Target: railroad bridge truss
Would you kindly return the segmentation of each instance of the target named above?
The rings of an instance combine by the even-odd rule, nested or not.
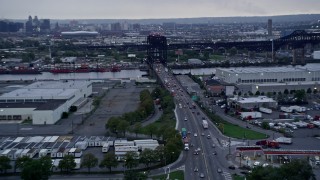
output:
[[[272,52],[272,57],[274,57],[276,51],[280,49],[280,48],[284,48],[292,50],[293,58],[292,64],[305,64],[304,55],[304,48],[308,45],[312,47],[315,45],[320,44],[320,33],[309,33],[303,30],[297,30],[291,34],[277,39],[262,41],[243,41],[225,42],[221,41],[205,43],[176,43],[168,44],[166,37],[158,34],[152,34],[147,37],[147,44],[139,45],[122,45],[116,46],[112,45],[108,46],[87,46],[87,49],[99,49],[103,48],[108,49],[113,48],[117,48],[121,50],[125,50],[129,48],[133,48],[138,50],[147,51],[147,59],[149,64],[153,64],[155,62],[160,62],[164,64],[166,63],[167,55],[167,50],[188,49],[196,49],[203,50],[210,49],[217,50],[222,49],[226,50],[235,47],[238,49],[247,49],[248,51],[263,52]]]

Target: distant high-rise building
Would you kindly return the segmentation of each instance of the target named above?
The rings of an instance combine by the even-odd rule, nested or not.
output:
[[[36,26],[40,24],[40,22],[37,16],[35,16],[33,20],[33,25]]]
[[[121,24],[119,23],[115,23],[111,24],[111,31],[121,31]]]
[[[33,21],[31,16],[29,16],[28,20],[25,25],[25,29],[26,33],[32,33],[33,31]]]
[[[0,21],[0,32],[17,32],[21,29],[23,29],[23,23],[14,22],[6,21]]]
[[[40,27],[40,31],[43,32],[49,32],[50,30],[50,19],[43,19],[42,21],[41,19]]]
[[[129,30],[129,25],[127,21],[123,22],[121,25],[121,29],[125,31]]]
[[[39,20],[37,16],[35,16],[33,20],[31,16],[30,17],[29,15],[28,20],[25,25],[25,29],[26,33],[48,33],[50,30],[50,19],[45,19]]]
[[[271,36],[272,36],[272,19],[268,19],[267,29],[268,31],[268,35]]]
[[[163,23],[162,27],[164,28],[162,29],[169,30],[175,30],[176,26],[176,23],[174,22],[166,22],[164,23]]]
[[[141,25],[139,24],[133,24],[132,27],[132,29],[136,31],[140,31],[141,29]]]
[[[79,23],[77,22],[79,21],[73,20],[69,22],[70,27],[74,27],[78,26]]]

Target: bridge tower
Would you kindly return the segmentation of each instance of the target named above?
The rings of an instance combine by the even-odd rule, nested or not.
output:
[[[148,62],[149,64],[153,64],[155,62],[160,62],[164,64],[166,63],[167,57],[167,42],[166,37],[162,36],[158,34],[152,34],[147,37],[148,48],[147,49]]]
[[[304,48],[294,48],[292,51],[293,58],[292,63],[293,65],[300,64],[304,65],[305,63],[305,57]]]

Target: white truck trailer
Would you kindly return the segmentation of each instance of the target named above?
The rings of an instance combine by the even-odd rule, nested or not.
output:
[[[249,119],[257,119],[262,118],[262,113],[260,112],[255,111],[251,112],[241,112],[241,115],[240,116],[242,120]]]
[[[275,140],[275,141],[281,144],[292,144],[292,138],[280,137]]]
[[[202,124],[204,129],[207,129],[208,128],[208,124],[207,120],[202,120]]]
[[[261,107],[260,106],[259,111],[264,113],[271,114],[272,112],[272,110],[267,108]]]
[[[284,112],[291,113],[294,111],[299,112],[305,112],[306,111],[306,107],[298,106],[294,106],[286,107],[282,106],[281,108],[280,106],[280,110]]]

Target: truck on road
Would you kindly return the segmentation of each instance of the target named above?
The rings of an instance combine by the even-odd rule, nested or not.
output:
[[[182,128],[181,135],[182,135],[182,139],[184,146],[184,150],[188,151],[189,149],[189,138],[187,136],[187,132],[186,128]]]
[[[202,124],[204,129],[207,129],[208,128],[208,124],[207,120],[202,120]]]
[[[189,149],[189,139],[187,137],[183,139],[184,146],[184,150],[188,151]]]
[[[182,128],[181,134],[182,136],[182,138],[186,138],[187,136],[187,132],[186,128]]]

